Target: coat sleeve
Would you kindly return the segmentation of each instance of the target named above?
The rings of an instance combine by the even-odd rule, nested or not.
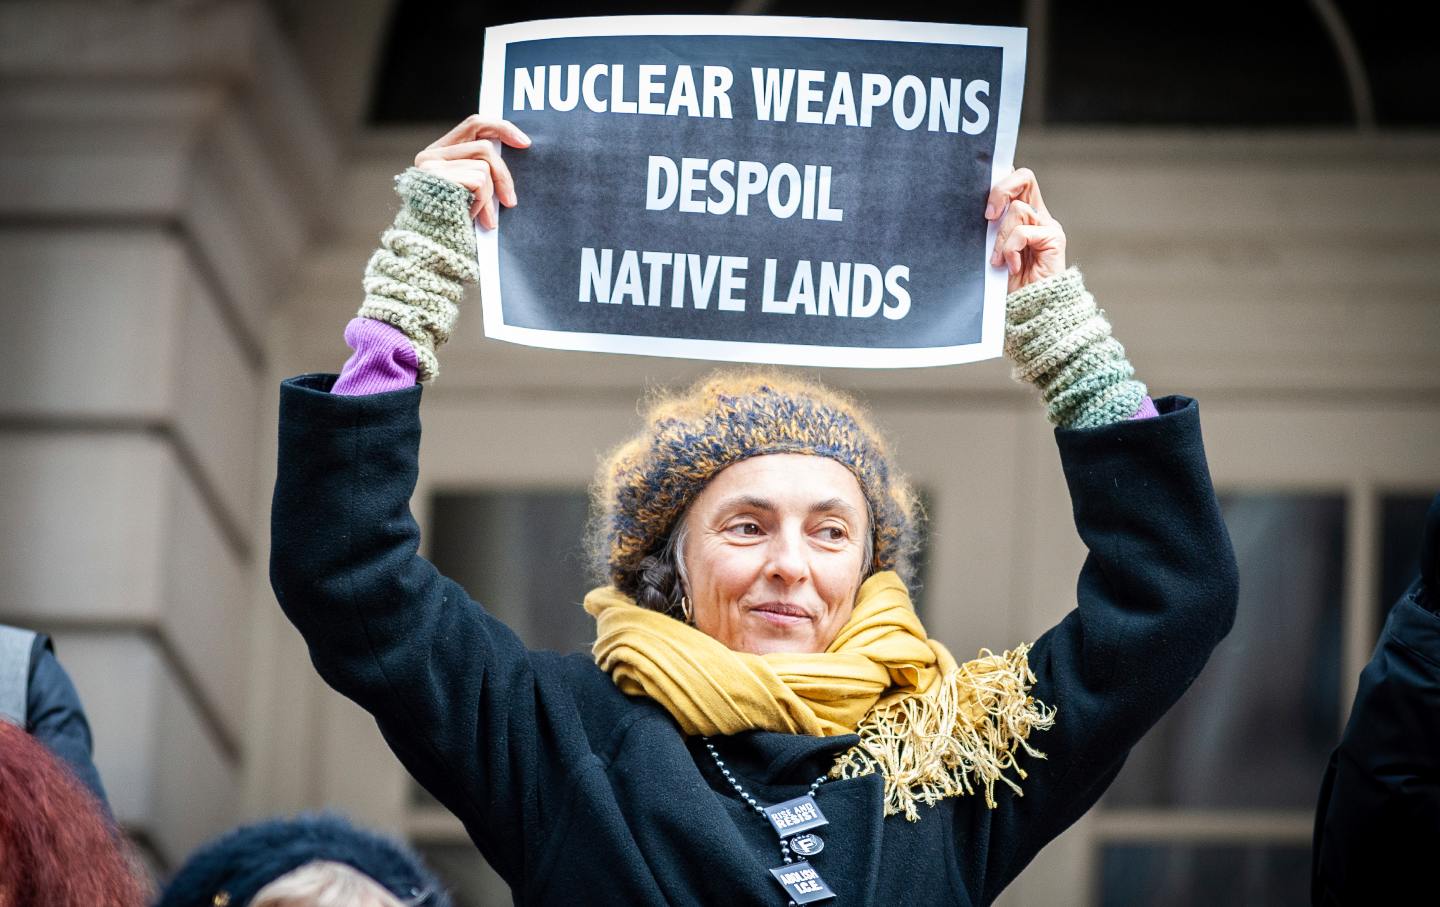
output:
[[[1440,499],[1438,495],[1430,509],[1422,555],[1422,575],[1392,609],[1371,659],[1362,673],[1347,725],[1326,769],[1317,808],[1312,855],[1312,902],[1319,907],[1365,903],[1405,902],[1433,885],[1430,871],[1440,840],[1440,616],[1433,578],[1440,559]]]
[[[28,728],[31,734],[65,762],[95,798],[108,818],[110,808],[99,773],[93,761],[91,731],[78,693],[68,674],[58,661],[49,638],[41,634],[36,637],[32,651],[27,702]]]
[[[418,554],[420,532],[409,508],[418,473],[420,387],[363,397],[330,394],[334,375],[308,375],[286,381],[281,388],[278,469],[272,509],[271,583],[280,605],[307,642],[313,663],[328,684],[372,713],[388,743],[409,771],[463,822],[491,864],[514,885],[519,877],[526,829],[533,831],[546,762],[537,743],[544,733],[540,691],[530,655],[517,637]]]
[[[1077,530],[1088,551],[1076,587],[1077,607],[1035,643],[1029,659],[1037,678],[1032,695],[1057,710],[1053,729],[1034,734],[1029,742],[1048,757],[1045,761],[1020,756],[1028,775],[1019,797],[997,790],[998,808],[988,811],[982,802],[970,811],[971,833],[989,838],[979,903],[990,903],[1043,846],[1079,818],[1111,783],[1131,748],[1187,689],[1234,621],[1238,595],[1236,562],[1210,479],[1202,442],[1196,402],[1180,396],[1157,400],[1158,417],[1084,429],[1058,429],[1056,436]]]

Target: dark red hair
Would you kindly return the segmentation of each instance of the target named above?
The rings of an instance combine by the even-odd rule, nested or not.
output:
[[[142,888],[122,853],[117,833],[104,816],[96,800],[45,747],[20,728],[0,720],[0,903],[41,907],[137,907],[143,903]]]

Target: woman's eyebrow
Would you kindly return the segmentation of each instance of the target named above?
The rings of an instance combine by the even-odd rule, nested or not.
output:
[[[752,495],[741,494],[724,500],[717,509],[726,512],[744,509],[773,512],[778,508],[771,500]]]
[[[824,513],[838,513],[850,520],[858,520],[859,515],[858,511],[843,499],[836,497],[813,503],[809,509],[811,514]]]
[[[752,510],[770,513],[777,511],[778,507],[772,500],[752,495],[742,494],[723,500],[716,510],[727,513],[739,510]],[[843,499],[838,497],[833,497],[813,503],[808,509],[810,514],[829,513],[838,513],[848,519],[856,520],[860,517],[858,511]]]

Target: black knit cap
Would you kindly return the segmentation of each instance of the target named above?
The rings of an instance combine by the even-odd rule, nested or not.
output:
[[[452,907],[447,892],[413,852],[394,840],[357,828],[336,814],[309,814],[290,819],[268,820],[234,829],[194,852],[162,892],[155,907],[243,907],[266,885],[293,870],[317,860],[343,863],[366,875],[403,902],[418,907]]]

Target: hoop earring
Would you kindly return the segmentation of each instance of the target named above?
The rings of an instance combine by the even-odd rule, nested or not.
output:
[[[687,596],[682,594],[681,609],[684,623],[688,624],[692,624],[692,615],[691,606]]]

